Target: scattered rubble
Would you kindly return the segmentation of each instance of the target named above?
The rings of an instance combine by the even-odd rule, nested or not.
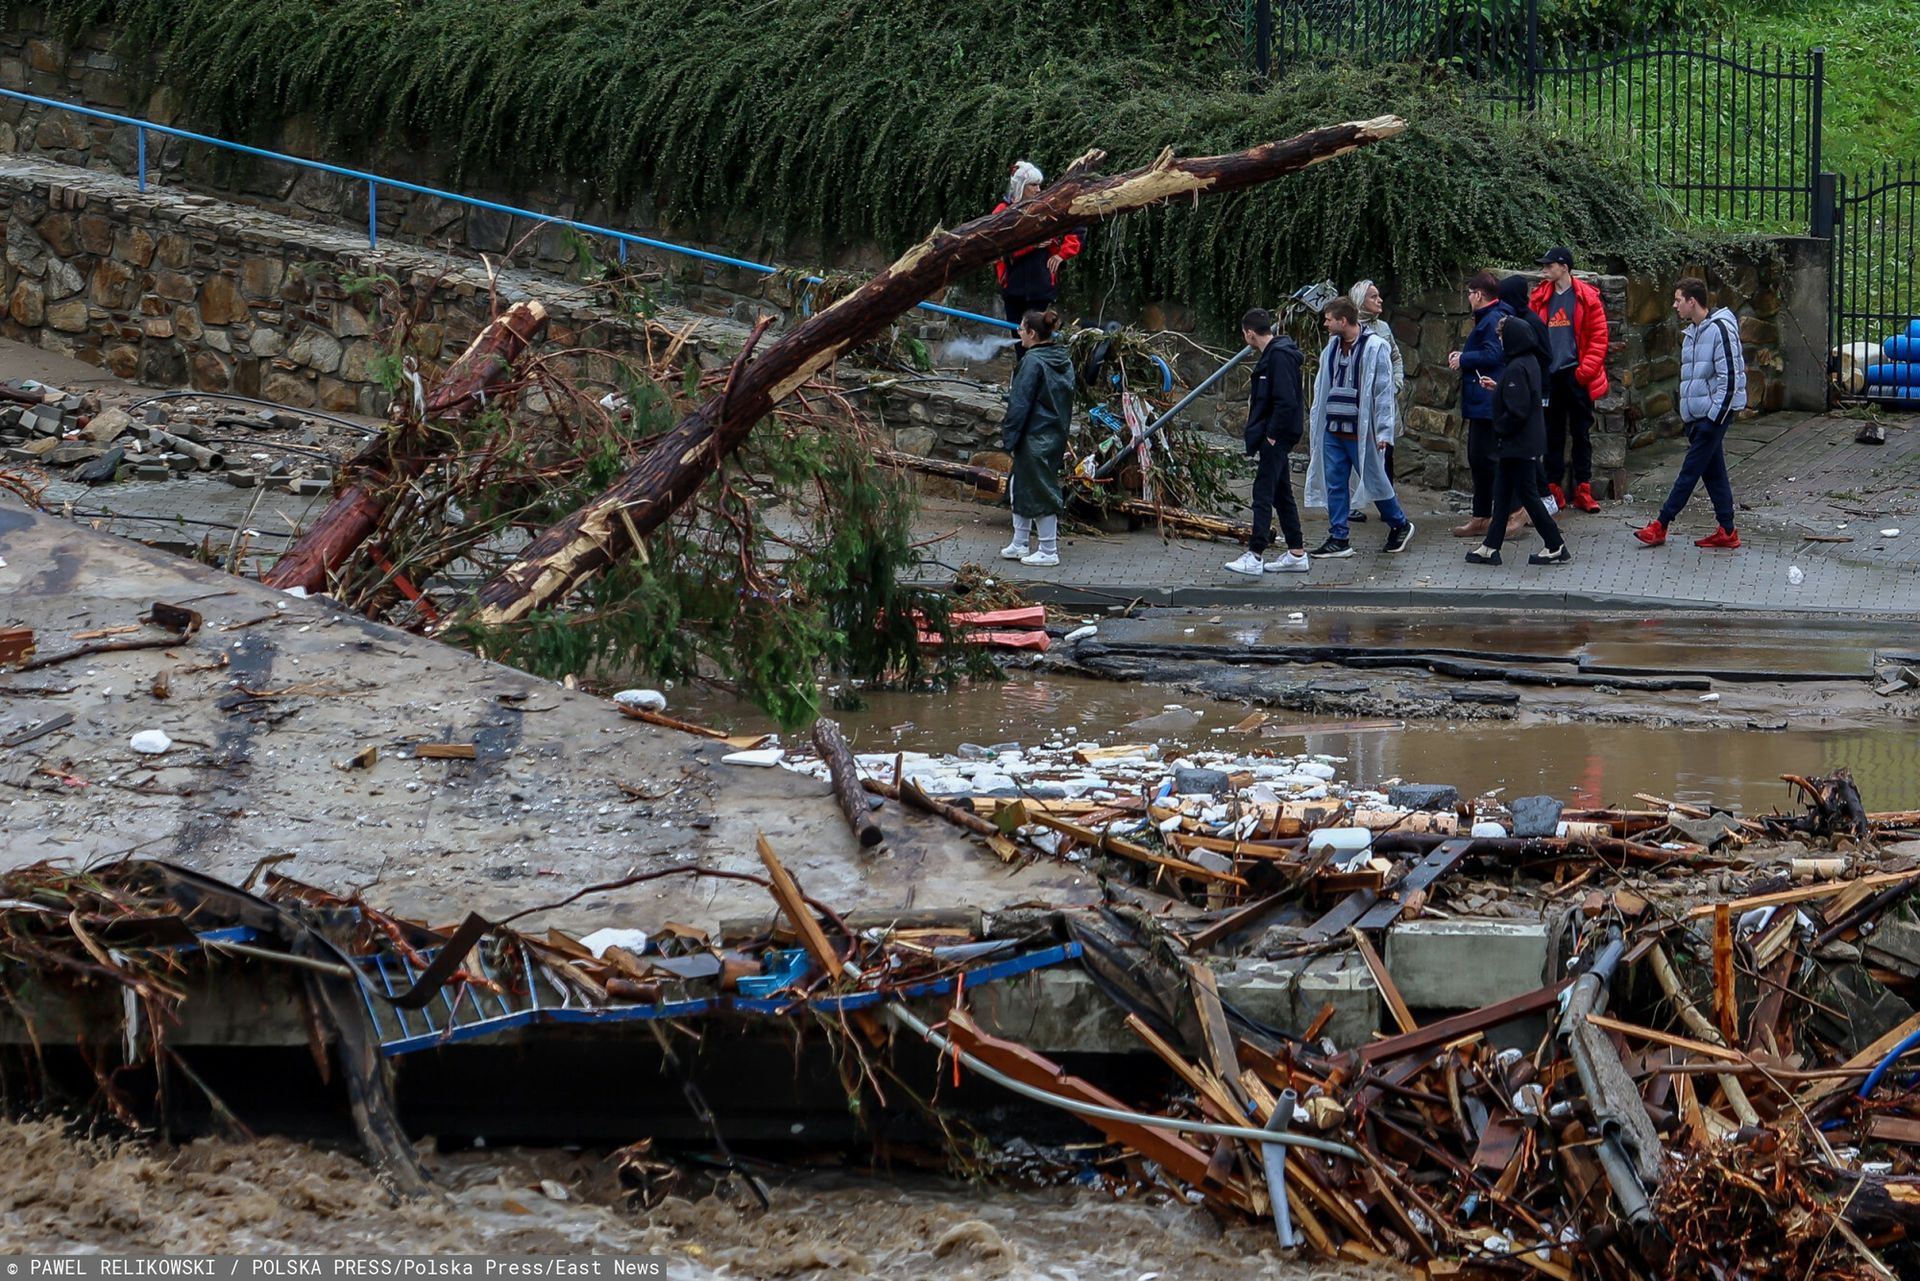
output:
[[[41,468],[70,469],[69,480],[96,487],[126,480],[161,481],[197,473],[219,473],[235,487],[281,489],[297,494],[322,494],[331,487],[334,462],[362,438],[366,430],[346,420],[269,408],[242,410],[248,402],[240,398],[215,394],[175,393],[109,405],[101,392],[76,394],[27,379],[0,383],[0,462]],[[130,393],[107,393],[121,399]]]

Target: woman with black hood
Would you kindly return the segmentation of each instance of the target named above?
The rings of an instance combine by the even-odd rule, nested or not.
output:
[[[1564,539],[1537,490],[1537,460],[1545,449],[1546,426],[1542,400],[1545,347],[1523,316],[1506,316],[1499,321],[1499,335],[1507,358],[1505,369],[1498,380],[1483,376],[1481,385],[1494,394],[1494,458],[1493,508],[1485,541],[1465,556],[1470,563],[1499,566],[1508,517],[1516,505],[1525,507],[1543,541],[1545,549],[1530,556],[1529,564],[1565,564],[1572,559]]]
[[[1537,362],[1540,368],[1543,406],[1548,392],[1548,366],[1551,341],[1546,321],[1531,307],[1529,282],[1524,276],[1513,274],[1502,279],[1499,286],[1499,298],[1514,315],[1525,320],[1537,339],[1539,354]],[[1557,504],[1553,502],[1544,460],[1537,468],[1537,492],[1551,513],[1557,513]],[[1513,536],[1514,530],[1508,530],[1508,537]],[[1542,460],[1545,446],[1542,442]]]

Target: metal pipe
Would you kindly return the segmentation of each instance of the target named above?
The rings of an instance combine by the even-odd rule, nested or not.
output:
[[[1278,1243],[1282,1249],[1290,1249],[1299,1244],[1292,1225],[1288,1192],[1285,1181],[1285,1149],[1279,1142],[1262,1143],[1260,1150],[1268,1185],[1268,1196],[1273,1205]],[[1267,1129],[1277,1135],[1286,1135],[1290,1129],[1297,1100],[1297,1092],[1290,1087],[1281,1093],[1267,1124]]]
[[[132,117],[9,89],[0,89],[0,97],[51,107],[262,158],[366,182],[545,223],[564,225],[581,231],[700,260],[774,275],[779,267],[694,248],[597,225],[485,200],[373,173],[260,148]],[[1002,319],[927,302],[916,303],[918,309],[1010,331],[1017,330],[1018,325]],[[809,282],[820,283],[823,278],[810,275]],[[370,219],[373,199],[370,189]]]
[[[202,947],[209,949],[216,949],[249,957],[292,965],[339,977],[352,979],[357,982],[364,981],[362,975],[352,967],[234,942],[207,940],[202,939]]]
[[[1149,440],[1193,401],[1217,383],[1232,369],[1255,351],[1250,345],[1243,348],[1166,411],[1157,417],[1148,425],[1140,439]],[[1127,442],[1124,448],[1099,466],[1093,474],[1094,479],[1106,479],[1117,473],[1124,464],[1135,442]]]

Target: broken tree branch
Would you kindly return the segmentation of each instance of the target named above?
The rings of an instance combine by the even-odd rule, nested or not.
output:
[[[1181,197],[1192,199],[1242,190],[1399,134],[1407,125],[1394,116],[1310,130],[1296,137],[1221,156],[1176,160],[1168,150],[1140,169],[1106,179],[1092,173],[1104,154],[1090,151],[1039,197],[948,230],[938,229],[874,278],[781,338],[731,378],[726,391],[702,404],[605,492],[535,538],[512,564],[479,589],[471,616],[481,626],[504,625],[561,602],[581,581],[632,553],[637,542],[689,501],[724,457],[740,446],[775,404],[917,303],[966,273],[1064,231]]]
[[[881,843],[885,835],[872,818],[866,794],[862,787],[857,766],[840,726],[830,718],[820,717],[812,728],[812,740],[822,759],[828,766],[832,789],[842,811],[861,846],[870,848]]]
[[[459,423],[487,405],[509,378],[514,362],[543,337],[548,313],[540,303],[527,300],[493,319],[438,381],[418,417],[373,439],[342,471],[350,478],[307,532],[286,551],[262,580],[267,586],[283,589],[299,587],[311,592],[324,590],[331,576],[376,531],[395,491],[394,482],[420,475],[453,441],[452,435],[434,432],[432,424]]]

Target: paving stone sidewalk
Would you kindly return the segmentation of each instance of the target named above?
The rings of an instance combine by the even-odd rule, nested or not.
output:
[[[1139,600],[1160,605],[1385,605],[1805,611],[1865,616],[1920,615],[1920,417],[1890,422],[1885,446],[1856,445],[1857,422],[1843,417],[1777,414],[1735,424],[1728,443],[1743,549],[1707,552],[1691,544],[1714,526],[1703,490],[1686,506],[1666,547],[1648,550],[1632,538],[1632,530],[1654,518],[1677,470],[1685,445],[1670,441],[1633,454],[1628,500],[1607,503],[1599,514],[1567,513],[1562,526],[1576,559],[1564,567],[1528,566],[1524,557],[1541,546],[1535,536],[1519,540],[1502,567],[1471,566],[1462,559],[1471,543],[1448,534],[1464,518],[1464,495],[1404,489],[1399,494],[1419,529],[1411,547],[1399,556],[1380,553],[1386,530],[1377,517],[1354,528],[1355,557],[1314,562],[1310,572],[1247,578],[1222,568],[1240,550],[1229,543],[1137,533],[1062,535],[1060,566],[1041,570],[996,558],[1011,528],[1003,512],[983,504],[931,498],[925,502],[918,534],[948,573],[969,562],[993,567],[1005,578],[1029,581],[1037,598],[1095,606]],[[1302,512],[1310,547],[1325,536],[1325,513]],[[1809,534],[1854,539],[1846,543],[1812,541]],[[1789,578],[1796,565],[1805,577],[1797,586]]]

